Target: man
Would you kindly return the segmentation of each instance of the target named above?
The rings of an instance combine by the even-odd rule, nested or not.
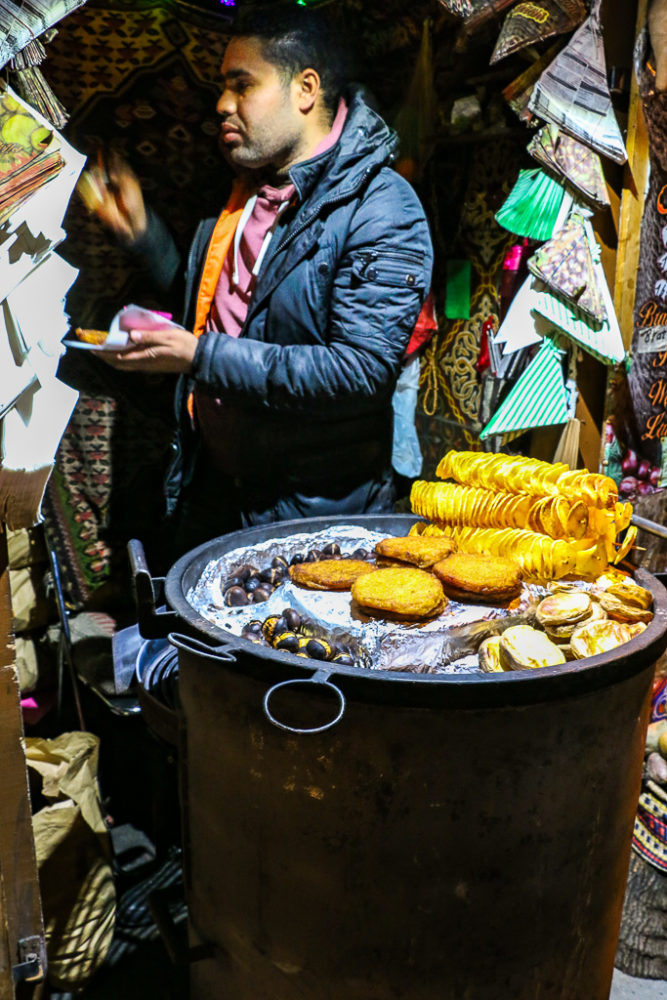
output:
[[[132,347],[103,358],[127,371],[178,372],[179,453],[167,485],[168,510],[173,516],[176,553],[234,528],[298,517],[391,511],[394,498],[391,467],[392,395],[404,353],[431,281],[432,250],[427,221],[412,188],[389,167],[395,155],[396,137],[355,88],[344,90],[343,57],[321,12],[290,5],[240,16],[222,63],[223,90],[218,103],[223,153],[237,175],[231,196],[220,218],[200,224],[186,265],[185,329],[132,332]],[[150,261],[154,277],[166,291],[177,280],[180,264],[164,228],[146,208],[137,182],[127,169],[119,169],[97,212],[101,218]]]

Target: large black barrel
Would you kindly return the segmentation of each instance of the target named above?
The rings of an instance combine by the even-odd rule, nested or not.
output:
[[[654,662],[667,644],[667,593],[651,575],[639,573],[639,582],[653,591],[655,618],[644,633],[618,651],[561,667],[499,675],[410,675],[343,669],[308,682],[275,688],[290,677],[307,682],[316,666],[230,637],[197,617],[183,597],[208,561],[240,545],[320,528],[326,523],[315,519],[225,536],[197,549],[176,564],[167,578],[167,599],[193,631],[218,646],[179,636],[180,693],[184,720],[181,760],[187,893],[193,944],[212,945],[211,956],[192,965],[192,1000],[394,1000],[606,1000],[609,994],[640,781]],[[413,517],[345,519],[390,533],[404,534]]]

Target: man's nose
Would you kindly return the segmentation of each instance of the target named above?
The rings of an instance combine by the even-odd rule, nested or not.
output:
[[[228,90],[224,90],[221,94],[216,105],[216,112],[223,117],[228,117],[235,111],[235,105],[234,96],[232,92]]]

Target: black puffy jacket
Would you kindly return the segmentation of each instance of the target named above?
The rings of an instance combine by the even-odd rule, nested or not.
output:
[[[389,509],[391,498],[382,487],[391,476],[392,415],[391,398],[407,343],[430,285],[433,249],[423,209],[411,187],[389,166],[395,155],[396,136],[356,91],[352,93],[343,133],[334,148],[289,170],[298,195],[298,208],[275,233],[258,280],[240,338],[212,332],[201,335],[190,377],[181,380],[177,397],[180,429],[178,455],[167,484],[168,503],[173,508],[181,490],[188,488],[197,459],[197,436],[190,427],[184,404],[193,384],[221,400],[220,442],[224,445],[224,472],[237,487],[243,525],[295,517]],[[199,226],[188,260],[184,325],[191,329],[199,277],[215,219]],[[158,267],[170,271],[170,255],[162,250]]]

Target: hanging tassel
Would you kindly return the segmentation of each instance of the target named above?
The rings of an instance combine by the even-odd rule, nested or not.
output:
[[[9,63],[8,69],[12,75],[11,83],[19,96],[49,120],[58,130],[67,124],[69,116],[66,110],[51,88],[39,67],[46,57],[46,50],[40,39],[32,39]],[[45,40],[50,40],[56,33],[56,29],[50,29],[44,36]]]
[[[577,368],[579,353],[577,349],[572,349],[569,354],[568,367],[568,376],[565,385],[567,395],[568,419],[560,438],[554,454],[553,463],[562,462],[566,464],[572,469],[579,468],[579,453],[581,430],[581,422],[576,416],[576,410],[578,401]]]
[[[579,462],[578,460],[581,430],[581,421],[577,418],[569,418],[561,435],[552,461],[555,463],[562,462],[566,464],[572,469],[578,468]]]
[[[433,75],[433,63],[430,19],[424,19],[420,49],[413,75],[405,100],[398,112],[394,124],[400,143],[400,155],[396,165],[397,172],[412,184],[419,181],[432,151],[433,144],[436,102]]]

